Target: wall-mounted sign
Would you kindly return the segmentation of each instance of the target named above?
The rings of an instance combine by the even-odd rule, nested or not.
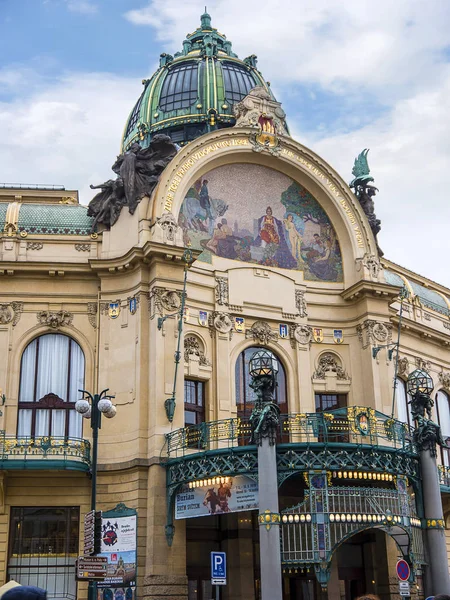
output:
[[[203,516],[223,514],[258,509],[259,505],[258,494],[258,483],[245,476],[239,475],[234,477],[228,477],[216,478],[208,484],[207,482],[196,482],[195,487],[184,486],[176,496],[175,505],[175,518],[180,519]]]

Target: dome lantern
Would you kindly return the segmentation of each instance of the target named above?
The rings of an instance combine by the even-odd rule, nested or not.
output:
[[[270,88],[256,67],[256,56],[252,55],[242,61],[232,50],[232,44],[227,38],[211,25],[211,16],[206,12],[206,8],[200,19],[200,26],[186,37],[182,44],[182,50],[173,55],[165,53],[161,54],[159,68],[151,78],[143,81],[144,90],[128,117],[122,141],[122,151],[126,151],[133,142],[139,142],[143,147],[147,147],[152,136],[159,132],[169,135],[173,141],[181,146],[215,129],[234,126],[235,122],[233,105],[242,100],[254,87],[263,87],[273,99]]]

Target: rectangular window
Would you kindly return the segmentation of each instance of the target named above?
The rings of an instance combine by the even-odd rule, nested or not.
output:
[[[187,437],[187,445],[192,448],[205,448],[205,443],[202,438],[200,429],[195,425],[199,425],[205,421],[205,383],[200,381],[184,379],[184,397],[185,419],[185,424],[188,428],[186,433]]]
[[[33,585],[47,590],[48,599],[67,600],[74,600],[76,596],[76,584],[74,576],[75,562],[78,555],[79,537],[79,507],[48,508],[40,507],[12,507],[11,512],[11,518],[8,565],[8,579],[13,579],[23,585]]]
[[[319,430],[318,433],[318,441],[339,442],[349,442],[349,433],[348,420],[346,414],[326,424],[327,435],[325,437],[325,431]],[[315,394],[315,401],[316,413],[323,413],[346,407],[347,405],[347,396],[344,394]]]

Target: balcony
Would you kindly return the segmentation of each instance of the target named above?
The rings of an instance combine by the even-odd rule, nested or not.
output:
[[[7,470],[64,470],[89,471],[91,462],[90,457],[90,443],[84,439],[60,437],[17,437],[5,435],[5,431],[0,431],[0,469]]]
[[[418,453],[413,440],[412,431],[409,426],[371,408],[354,406],[323,413],[304,413],[281,415],[278,434],[277,457],[279,484],[291,475],[315,469],[336,472],[347,472],[352,476],[354,471],[372,473],[378,479],[390,474],[394,476],[400,474],[417,481],[419,477]],[[257,449],[251,442],[251,431],[248,419],[232,418],[219,421],[208,422],[179,429],[166,435],[168,493],[173,493],[179,484],[219,475],[252,474],[257,473]]]

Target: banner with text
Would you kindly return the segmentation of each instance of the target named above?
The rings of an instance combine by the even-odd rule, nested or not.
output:
[[[223,514],[258,509],[259,505],[258,490],[258,484],[248,477],[239,475],[234,477],[217,477],[199,482],[193,482],[188,486],[184,486],[176,496],[175,505],[175,518],[180,519],[203,516]]]

